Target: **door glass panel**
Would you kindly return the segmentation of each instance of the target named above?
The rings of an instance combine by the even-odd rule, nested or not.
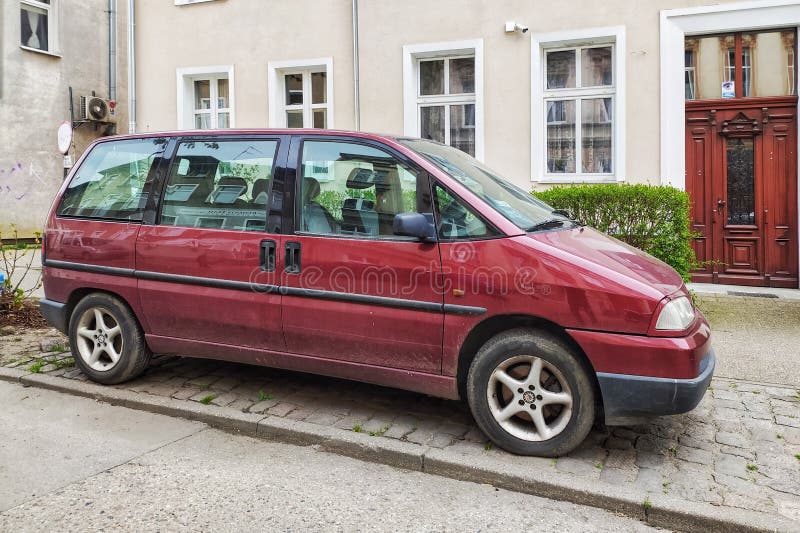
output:
[[[475,62],[474,58],[460,58],[449,60],[449,94],[475,93],[474,64]]]
[[[780,96],[796,94],[795,87],[795,45],[796,35],[794,30],[784,30],[747,34],[743,34],[742,38],[743,42],[747,47],[743,49],[743,74],[747,75],[749,80],[752,71],[752,96]],[[748,53],[748,57],[744,57],[745,49]],[[745,82],[745,88],[749,87]]]
[[[285,76],[285,91],[286,89],[285,101],[286,105],[303,105],[303,83],[302,74],[289,74]]]
[[[312,92],[312,104],[320,104],[327,103],[327,72],[315,72],[311,74]]]
[[[287,114],[287,128],[303,128],[303,110],[291,110],[286,112]]]
[[[727,223],[733,225],[753,225],[755,221],[754,174],[754,143],[752,138],[736,138],[727,140],[726,151],[727,183]]]
[[[471,208],[452,195],[448,191],[437,184],[435,185],[434,200],[436,212],[437,228],[437,233],[440,239],[445,240],[473,239],[488,238],[497,235],[497,231]]]
[[[419,74],[420,78],[419,83],[420,84],[419,91],[419,95],[437,95],[444,94],[444,60],[435,60],[431,61],[421,61],[419,64]]]
[[[443,143],[445,142],[445,106],[427,106],[420,108],[420,129],[422,138],[432,140]]]
[[[611,47],[602,47],[600,48],[587,48],[581,50],[581,87],[606,86],[612,85],[612,58]]]
[[[210,80],[196,80],[194,83],[195,105],[195,109],[211,109],[210,84]]]
[[[588,173],[612,173],[612,98],[597,98],[595,99],[584,99],[581,103],[582,127],[582,171]]]
[[[570,100],[547,101],[547,169],[549,173],[575,173],[576,164],[575,151],[575,100]]]
[[[160,224],[165,225],[252,231],[263,231],[266,226],[267,194],[269,181],[272,176],[274,154],[277,146],[277,141],[247,140],[249,141],[195,142],[185,142],[180,144],[171,169],[164,196]]]
[[[685,48],[686,90],[687,99],[717,99],[722,97],[722,81],[733,81],[735,77],[735,52],[728,49],[734,49],[735,39],[733,34],[702,37],[690,37],[685,39]]]
[[[465,105],[450,105],[450,145],[460,150],[473,156],[475,155],[475,104],[467,104]]]
[[[383,150],[355,143],[322,141],[307,141],[303,144],[300,222],[301,231],[320,234],[330,234],[363,237],[390,237],[394,235],[393,228],[394,216],[400,213],[417,210],[417,183],[420,178],[417,172],[401,163]]]
[[[547,52],[546,57],[546,79],[547,89],[574,88],[576,81],[575,50],[570,50],[551,52]]]
[[[692,50],[685,50],[685,100],[693,100],[696,98],[695,79],[695,52]]]

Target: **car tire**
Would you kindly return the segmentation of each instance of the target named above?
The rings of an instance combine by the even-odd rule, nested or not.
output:
[[[470,366],[466,386],[469,406],[478,425],[494,444],[514,454],[550,457],[557,457],[570,452],[583,442],[593,425],[595,416],[595,390],[588,365],[582,361],[564,341],[546,330],[516,329],[497,334],[481,347]]]
[[[75,307],[71,314],[69,328],[70,348],[77,366],[90,380],[103,384],[115,384],[125,382],[142,374],[149,364],[152,354],[146,343],[142,329],[133,313],[126,304],[117,298],[105,293],[92,293],[83,298]]]

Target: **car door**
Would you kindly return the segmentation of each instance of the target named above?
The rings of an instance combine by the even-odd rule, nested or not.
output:
[[[432,373],[441,372],[443,317],[442,294],[437,288],[441,264],[437,244],[393,235],[392,227],[394,215],[405,211],[432,213],[428,175],[398,153],[379,143],[358,138],[310,135],[293,137],[286,171],[295,178],[294,215],[283,244],[284,258],[283,281],[283,326],[288,351],[294,353],[357,363]]]
[[[171,147],[173,156],[165,162],[163,187],[151,220],[142,227],[136,244],[136,266],[140,299],[149,327],[148,340],[155,351],[179,352],[189,355],[225,355],[209,352],[222,345],[281,351],[285,349],[281,327],[281,296],[278,290],[279,249],[283,246],[280,234],[283,168],[278,162],[288,146],[288,139],[277,136],[238,137],[222,135],[213,137],[187,137],[178,139]]]

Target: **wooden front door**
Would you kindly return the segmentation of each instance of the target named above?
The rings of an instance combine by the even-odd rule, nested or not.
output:
[[[702,266],[691,274],[694,281],[759,286],[798,287],[797,138],[797,96],[686,102],[686,183],[692,204],[692,231],[697,235],[693,242],[697,258]]]

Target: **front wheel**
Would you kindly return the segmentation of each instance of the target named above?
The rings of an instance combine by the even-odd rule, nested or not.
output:
[[[470,407],[477,424],[496,445],[515,454],[553,457],[568,453],[583,441],[591,429],[595,415],[595,395],[589,372],[568,346],[556,336],[541,330],[518,329],[499,334],[488,341],[480,350],[471,364],[467,380],[467,394]]]
[[[149,364],[151,353],[145,342],[143,331],[130,309],[122,302],[113,296],[103,293],[92,293],[81,300],[72,312],[69,328],[70,347],[77,366],[93,381],[104,384],[117,384],[134,378],[141,374]]]

